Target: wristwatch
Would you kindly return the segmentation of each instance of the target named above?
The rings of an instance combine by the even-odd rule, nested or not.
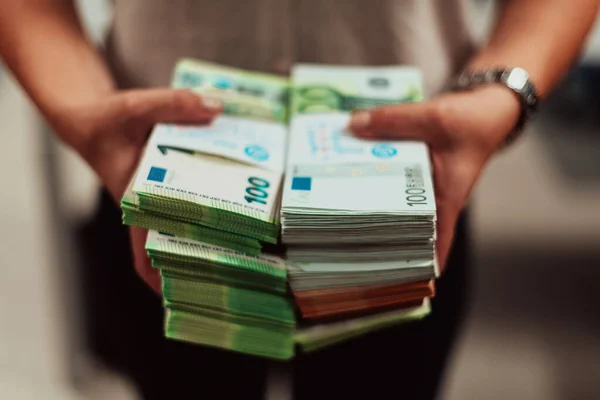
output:
[[[521,68],[516,67],[512,68],[503,67],[501,68],[495,68],[472,70],[466,69],[450,83],[450,89],[455,91],[472,89],[477,86],[494,83],[503,85],[516,94],[521,105],[521,114],[516,126],[510,134],[506,137],[505,145],[512,143],[521,132],[525,124],[529,119],[537,110],[539,99],[535,85],[530,79],[527,71]]]

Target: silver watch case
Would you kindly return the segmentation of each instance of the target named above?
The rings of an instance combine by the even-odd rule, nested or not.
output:
[[[455,89],[468,89],[482,84],[491,83],[498,83],[507,87],[517,94],[527,113],[531,113],[537,109],[538,101],[538,96],[537,91],[530,79],[527,71],[518,67],[513,68],[498,68],[483,70],[464,71],[456,81]]]

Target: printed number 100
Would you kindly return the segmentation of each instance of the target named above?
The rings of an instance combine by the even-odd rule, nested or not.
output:
[[[425,192],[425,190],[421,188],[408,188],[405,192],[407,195],[406,200],[408,205],[411,206],[425,205],[426,204],[427,198],[423,195]]]
[[[247,180],[250,185],[245,191],[247,195],[243,198],[249,203],[257,203],[265,205],[268,194],[266,190],[270,186],[269,182],[264,179],[256,177],[251,177]]]

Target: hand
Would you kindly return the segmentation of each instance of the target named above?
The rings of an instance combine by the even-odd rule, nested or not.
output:
[[[467,202],[471,191],[488,159],[501,145],[505,137],[516,126],[520,113],[520,107],[517,97],[507,89],[500,86],[486,86],[472,91],[445,94],[426,102],[381,107],[376,109],[354,113],[349,127],[358,136],[371,139],[376,138],[386,139],[423,141],[429,145],[433,167],[437,214],[437,239],[436,248],[440,269],[444,269],[452,244],[455,225],[461,211]]]
[[[115,201],[119,202],[137,166],[147,138],[153,126],[158,123],[181,123],[202,124],[210,122],[223,108],[218,100],[201,98],[187,90],[153,89],[117,92],[90,104],[82,104],[60,113],[53,121],[56,129],[64,140],[75,148],[96,172]],[[157,293],[161,292],[160,275],[152,267],[145,250],[146,230],[131,227],[130,235],[135,268],[140,277]]]

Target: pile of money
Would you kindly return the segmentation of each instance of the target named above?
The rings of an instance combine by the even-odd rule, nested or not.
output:
[[[369,68],[298,65],[293,70],[290,139],[282,207],[282,240],[287,246],[287,257],[297,268],[290,270],[290,284],[303,318],[325,318],[360,315],[415,306],[434,295],[433,279],[437,276],[434,250],[436,214],[428,149],[423,142],[383,142],[358,139],[347,130],[351,111],[387,104],[422,100],[421,75],[417,69],[402,67],[385,67]]]
[[[291,359],[299,347],[305,351],[313,351],[385,327],[422,318],[430,312],[428,298],[433,294],[431,224],[435,216],[428,208],[421,214],[406,212],[394,205],[382,211],[380,201],[364,198],[365,205],[352,208],[344,201],[343,185],[323,195],[331,200],[321,209],[311,208],[311,201],[289,202],[280,215],[288,131],[288,79],[192,60],[182,60],[175,68],[173,87],[190,89],[204,96],[221,99],[224,104],[224,113],[207,126],[157,125],[151,135],[139,166],[121,202],[124,223],[149,229],[146,249],[154,267],[160,270],[165,310],[165,334],[168,338],[276,359]],[[303,143],[299,112],[292,127],[295,138],[289,149],[293,170],[285,185],[295,193],[319,193],[321,174],[336,174],[322,162],[312,163]],[[406,161],[415,175],[414,182],[429,182],[428,167],[415,164],[423,147],[415,144]],[[278,246],[281,214],[285,225],[284,238],[289,245],[289,259],[285,257],[285,248]],[[367,107],[366,100],[339,94],[351,107]],[[399,165],[393,163],[385,177],[397,178]],[[412,96],[419,95],[418,85],[402,93]],[[355,154],[354,164],[367,164],[360,154]],[[380,104],[382,99],[373,95],[373,104]],[[317,90],[306,96],[323,94],[323,90]]]

